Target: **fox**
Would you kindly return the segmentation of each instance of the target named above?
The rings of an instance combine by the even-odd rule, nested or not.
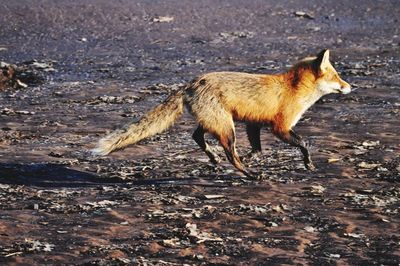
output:
[[[285,72],[274,74],[255,74],[240,72],[213,72],[204,74],[191,81],[182,89],[169,96],[165,101],[142,116],[140,120],[115,131],[100,139],[92,152],[95,156],[104,156],[114,151],[122,149],[141,140],[162,132],[172,126],[177,119],[183,114],[185,106],[198,123],[197,127],[191,137],[214,164],[219,163],[219,157],[212,150],[205,140],[205,133],[213,135],[224,149],[227,159],[235,168],[248,177],[254,177],[254,173],[245,168],[236,150],[235,121],[246,123],[246,130],[253,154],[261,152],[260,131],[264,125],[270,125],[273,134],[285,143],[300,149],[305,167],[311,171],[316,170],[311,158],[308,146],[301,136],[293,129],[304,113],[317,101],[324,95],[335,93],[347,94],[351,92],[351,86],[340,77],[330,61],[330,53],[329,49],[323,49],[317,56],[304,58],[295,64]]]

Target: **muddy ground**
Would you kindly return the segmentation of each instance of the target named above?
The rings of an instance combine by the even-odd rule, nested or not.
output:
[[[400,265],[399,205],[400,199],[400,122],[400,50],[399,23],[400,5],[399,1],[214,1],[210,0],[132,1],[126,0],[40,1],[14,0],[0,3],[0,61],[16,65],[20,71],[14,83],[4,83],[0,96],[0,264],[149,265]],[[249,180],[233,169],[214,140],[210,139],[224,160],[220,166],[211,165],[190,137],[196,124],[187,113],[169,131],[104,158],[91,158],[87,152],[99,138],[111,130],[139,118],[144,112],[164,99],[172,92],[199,74],[215,70],[245,71],[255,73],[278,73],[302,57],[315,54],[324,48],[330,48],[338,71],[355,89],[351,94],[326,96],[307,112],[296,128],[311,144],[313,157],[318,170],[313,173],[304,170],[299,151],[277,140],[267,129],[262,131],[263,155],[245,161],[246,166],[259,172],[265,179],[258,181]],[[250,151],[242,124],[237,124],[238,148],[242,156]]]

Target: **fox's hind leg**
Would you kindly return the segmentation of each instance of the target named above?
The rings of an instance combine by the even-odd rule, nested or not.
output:
[[[227,157],[231,164],[244,174],[249,177],[253,177],[245,168],[242,163],[237,153],[235,145],[236,144],[236,140],[234,124],[231,117],[227,119],[220,120],[219,127],[214,129],[210,130],[219,141],[223,148]]]
[[[205,132],[206,133],[204,129],[200,124],[194,132],[192,136],[195,141],[200,147],[207,155],[212,163],[216,164],[220,162],[218,155],[211,151],[211,150],[209,146],[206,142],[204,136]]]
[[[200,125],[193,135],[193,137],[203,150],[205,150],[208,156],[212,159],[211,153],[207,153],[207,147],[204,140],[204,132],[208,132],[215,136],[222,146],[230,163],[247,176],[252,177],[245,169],[236,151],[235,144],[236,140],[235,135],[235,130],[232,115],[226,111],[224,107],[213,97],[208,105],[203,104],[199,104],[200,100],[197,101],[192,104],[189,104],[189,109]],[[203,101],[210,101],[210,99],[206,99]]]

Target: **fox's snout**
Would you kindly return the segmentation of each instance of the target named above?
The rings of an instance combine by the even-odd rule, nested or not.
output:
[[[329,81],[324,80],[324,79],[317,82],[317,86],[318,90],[322,92],[324,95],[327,94],[334,93],[347,94],[351,92],[351,87],[348,83],[344,81],[339,78],[338,78],[334,80],[327,80]]]
[[[347,94],[351,92],[351,88],[350,84],[342,80],[341,80],[340,84],[340,88],[339,92],[342,94]]]

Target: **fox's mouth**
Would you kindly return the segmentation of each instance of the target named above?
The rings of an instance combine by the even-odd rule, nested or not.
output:
[[[322,81],[317,84],[318,91],[319,90],[324,94],[334,93],[347,94],[351,92],[351,87],[348,83],[342,84],[338,82],[330,82]]]
[[[351,92],[351,88],[349,87],[343,87],[342,89],[341,87],[338,91],[338,93],[345,94],[349,94]]]

